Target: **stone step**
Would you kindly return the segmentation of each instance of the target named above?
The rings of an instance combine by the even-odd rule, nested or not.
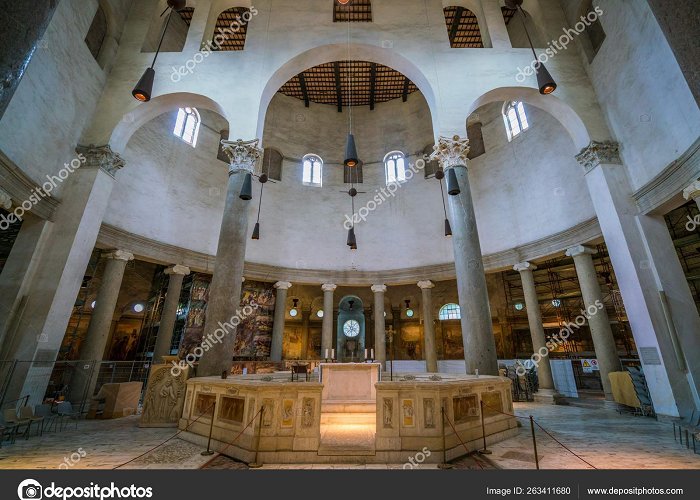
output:
[[[364,413],[321,413],[321,424],[342,424],[346,425],[353,424],[357,424],[372,425],[376,423],[376,413],[371,413],[368,412]]]
[[[321,413],[376,413],[376,402],[367,403],[369,402],[322,402]]]

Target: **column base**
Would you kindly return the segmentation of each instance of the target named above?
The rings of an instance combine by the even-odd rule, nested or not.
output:
[[[551,404],[559,404],[565,397],[553,389],[539,389],[538,392],[534,393],[534,400],[536,403]]]

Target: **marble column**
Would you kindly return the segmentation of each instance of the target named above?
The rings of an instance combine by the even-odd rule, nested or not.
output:
[[[94,370],[77,371],[75,375],[82,374],[79,381],[74,378],[71,382],[71,400],[76,401],[89,400],[93,395],[99,372],[99,362],[103,360],[106,347],[110,334],[116,307],[127,263],[134,259],[133,254],[122,250],[116,250],[103,255],[102,257],[106,262],[94,308],[86,336],[80,347],[79,359],[88,362],[97,362]]]
[[[276,291],[276,295],[273,326],[270,359],[272,361],[282,361],[283,342],[285,323],[285,318],[287,298],[287,290],[292,287],[292,283],[280,281],[273,284]]]
[[[684,189],[683,193],[684,199],[688,201],[693,199],[700,209],[700,180],[696,180],[690,185]]]
[[[173,332],[177,318],[177,314],[184,277],[190,274],[190,268],[180,265],[176,265],[166,269],[165,273],[169,276],[168,287],[163,308],[161,315],[153,358],[153,363],[160,363],[163,356],[169,356],[171,347]]]
[[[382,365],[382,369],[384,368],[386,359],[386,343],[385,320],[384,314],[385,312],[384,297],[387,287],[381,284],[371,286],[371,289],[374,294],[374,315],[375,359]]]
[[[333,346],[334,302],[334,292],[337,287],[335,284],[323,284],[321,287],[324,293],[324,315],[322,321],[322,342],[320,356],[323,360],[326,356],[326,349],[330,355]]]
[[[61,185],[61,203],[53,216],[52,227],[45,243],[46,249],[37,263],[36,272],[28,288],[26,304],[17,316],[13,343],[9,348],[9,358],[24,361],[18,364],[8,385],[5,400],[12,400],[26,395],[30,396],[29,405],[42,403],[52,370],[51,363],[56,359],[68,325],[108,204],[118,170],[124,166],[123,159],[108,146],[77,146],[77,158],[83,162],[79,169],[71,168],[70,174]]]
[[[448,196],[450,219],[453,235],[452,239],[461,317],[462,336],[467,373],[473,374],[477,370],[484,375],[498,375],[498,364],[482,256],[471,192],[467,167],[469,148],[468,140],[455,136],[451,138],[440,137],[433,153],[430,158],[439,160],[442,168],[448,175],[450,169],[454,171],[461,190],[459,194]]]
[[[554,389],[552,374],[549,360],[550,360],[548,351],[542,356],[541,348],[547,349],[546,344],[546,340],[533,272],[538,267],[528,262],[522,262],[514,266],[514,269],[520,273],[529,325],[533,347],[533,353],[539,353],[542,357],[537,369],[539,384],[540,389],[550,390]]]
[[[59,0],[51,0],[39,2],[21,1],[6,5],[0,13],[0,23],[4,27],[0,34],[0,45],[2,54],[0,66],[0,120],[28,67],[49,24],[59,3]]]
[[[417,286],[421,288],[422,296],[422,311],[424,342],[424,346],[426,365],[426,371],[429,373],[437,373],[438,369],[436,345],[435,335],[433,321],[433,312],[431,290],[435,285],[430,281],[418,281]]]
[[[302,315],[302,330],[301,349],[301,353],[300,355],[301,359],[309,359],[308,352],[309,332],[311,309],[302,309],[301,313]]]
[[[609,319],[603,303],[603,297],[592,256],[597,250],[579,245],[566,250],[566,255],[573,257],[585,307],[588,317],[588,322],[599,367],[601,379],[606,400],[613,400],[611,385],[608,374],[622,369],[618,355],[616,346]]]
[[[214,335],[218,331],[221,342],[213,342],[211,348],[200,358],[197,370],[197,376],[216,376],[231,369],[236,332],[236,327],[233,323],[233,318],[242,312],[240,306],[246,246],[249,237],[248,230],[249,211],[254,207],[249,201],[243,200],[239,197],[246,175],[254,171],[262,154],[258,139],[248,141],[222,141],[223,148],[230,160],[226,200],[219,236],[218,246],[206,315],[204,339],[219,338]]]
[[[643,367],[647,383],[657,414],[671,417],[688,416],[700,409],[700,335],[700,318],[667,227],[662,217],[641,214],[633,196],[634,189],[619,153],[619,144],[612,142],[597,142],[593,141],[575,157],[585,171],[585,179],[607,247]],[[664,310],[661,293],[666,295],[668,310]],[[669,324],[678,325],[675,330],[669,330]]]
[[[28,212],[23,215],[22,225],[0,275],[0,359],[8,359],[9,353],[7,348],[13,343],[13,334],[16,326],[15,320],[28,299],[27,294],[33,277],[46,247],[45,243],[49,236],[52,224]]]

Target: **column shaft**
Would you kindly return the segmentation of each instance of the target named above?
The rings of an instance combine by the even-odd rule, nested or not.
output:
[[[307,310],[302,310],[302,330],[301,349],[301,353],[300,355],[301,359],[309,359],[308,352],[309,329],[311,310],[309,309]]]
[[[417,284],[421,288],[422,296],[422,312],[423,322],[424,344],[426,367],[427,373],[438,373],[438,368],[435,336],[433,324],[433,314],[431,290],[435,285],[428,281],[422,281]]]
[[[9,359],[20,360],[9,383],[5,396],[6,401],[29,395],[29,405],[42,403],[51,374],[44,362],[55,360],[64,337],[89,261],[91,257],[115,181],[114,176],[124,163],[120,156],[111,151],[110,146],[88,147],[78,146],[77,153],[84,165],[71,173],[64,183],[61,203],[54,216],[52,227],[45,244],[47,249],[37,264],[36,272],[28,289],[26,303],[15,319],[16,325],[12,345],[8,347]],[[32,363],[35,358],[43,363]]]
[[[330,355],[333,344],[333,327],[334,317],[333,313],[334,309],[334,290],[336,289],[336,285],[332,284],[325,284],[321,287],[324,293],[324,314],[322,324],[322,341],[320,357],[325,358],[326,349]]]
[[[154,350],[153,363],[160,363],[162,356],[169,356],[173,333],[177,316],[178,306],[184,278],[190,272],[189,268],[182,266],[175,266],[165,271],[169,276],[169,282],[165,300],[159,324],[158,334]]]
[[[515,266],[515,270],[519,271],[523,288],[527,314],[533,347],[533,353],[539,353],[542,357],[537,369],[538,374],[539,386],[542,389],[554,389],[554,386],[550,364],[548,351],[543,355],[540,351],[543,347],[546,351],[546,340],[533,272],[536,267],[529,263],[523,263]]]
[[[232,320],[236,315],[240,307],[246,247],[248,236],[248,214],[251,204],[239,196],[248,172],[252,171],[261,155],[257,140],[253,141],[222,141],[223,149],[231,159],[225,207],[221,227],[214,270],[207,309],[203,339],[209,339],[217,329],[223,329],[226,333],[220,343],[216,343],[201,357],[197,370],[197,376],[215,376],[231,369],[236,333],[236,327],[232,325]]]
[[[371,288],[374,293],[374,316],[375,358],[384,368],[386,359],[386,342],[385,321],[384,312],[385,314],[384,297],[386,290],[386,285],[374,285]]]
[[[573,257],[584,303],[588,317],[589,326],[599,367],[602,385],[607,400],[613,400],[611,385],[608,375],[613,372],[622,370],[608,316],[603,303],[603,298],[592,257],[593,250],[580,246],[568,250],[566,254]]]
[[[97,362],[94,369],[89,371],[76,371],[71,383],[71,399],[76,402],[90,399],[93,395],[99,372],[99,362],[103,360],[104,354],[111,330],[112,324],[126,266],[134,256],[130,253],[119,250],[105,255],[107,260],[92,315],[86,336],[80,348],[79,360]],[[81,375],[79,380],[75,380],[77,375]]]
[[[291,283],[285,282],[277,282],[275,285],[276,291],[276,295],[273,327],[270,360],[273,361],[282,361],[283,340],[285,325],[285,317],[287,298],[287,290],[291,287]]]

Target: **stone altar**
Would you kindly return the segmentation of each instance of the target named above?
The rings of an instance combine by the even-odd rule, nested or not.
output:
[[[320,363],[320,381],[323,385],[322,402],[324,412],[375,412],[376,396],[375,384],[380,381],[380,363]]]

